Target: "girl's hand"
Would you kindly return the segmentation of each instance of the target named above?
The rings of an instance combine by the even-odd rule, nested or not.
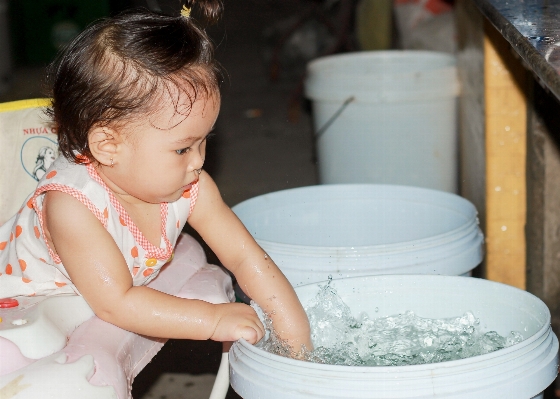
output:
[[[223,342],[230,341],[236,341],[241,338],[245,339],[249,344],[254,344],[261,340],[265,334],[265,330],[255,311],[250,306],[239,303],[230,303],[228,304],[220,304],[216,305],[216,313],[217,321],[214,332],[210,338],[211,340]]]

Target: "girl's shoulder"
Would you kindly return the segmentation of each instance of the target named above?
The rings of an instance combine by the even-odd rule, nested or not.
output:
[[[40,180],[37,187],[39,188],[50,185],[66,185],[78,188],[88,183],[91,179],[88,172],[86,164],[78,164],[68,161],[64,156],[59,156],[53,163]]]
[[[33,197],[38,199],[39,209],[42,202],[40,199],[46,192],[53,191],[59,191],[70,195],[82,202],[96,215],[100,215],[107,206],[108,202],[108,194],[103,184],[96,179],[96,175],[92,164],[77,164],[68,160],[62,156],[59,156],[38,183],[38,185]]]

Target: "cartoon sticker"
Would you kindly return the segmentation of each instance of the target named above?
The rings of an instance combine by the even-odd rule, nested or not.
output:
[[[22,146],[20,159],[23,167],[27,174],[37,181],[40,180],[58,156],[58,145],[55,140],[42,136],[38,137],[32,137],[26,140]]]

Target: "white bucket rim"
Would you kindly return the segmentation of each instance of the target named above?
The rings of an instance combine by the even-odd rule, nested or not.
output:
[[[414,247],[410,252],[422,249],[427,249],[444,244],[453,242],[478,232],[478,222],[476,209],[470,201],[456,194],[422,187],[400,185],[357,183],[325,184],[292,188],[264,194],[250,198],[236,205],[232,208],[234,212],[248,206],[252,203],[263,201],[265,197],[287,195],[299,191],[317,190],[322,191],[344,189],[357,190],[361,189],[398,190],[410,193],[410,198],[415,193],[429,193],[442,199],[446,198],[453,199],[458,205],[454,207],[449,206],[445,207],[463,215],[466,220],[464,224],[454,229],[428,237],[419,239],[387,244],[379,244],[356,246],[321,246],[307,245],[267,240],[255,237],[256,241],[270,248],[281,251],[295,252],[299,255],[313,257],[316,252],[330,252],[343,253],[348,255],[360,251],[360,256],[365,255],[369,252],[375,252],[379,254],[390,254],[404,247]],[[382,197],[384,199],[406,200],[393,194],[392,196]],[[430,201],[420,201],[406,198],[407,202],[428,203]],[[462,212],[459,207],[465,208],[467,212]]]
[[[356,106],[361,104],[425,102],[429,100],[444,99],[452,99],[458,96],[460,92],[460,86],[457,76],[456,57],[451,54],[433,51],[415,50],[388,50],[378,51],[353,52],[322,57],[309,62],[306,69],[305,90],[306,97],[316,102],[340,104],[350,98],[355,99],[350,106]],[[344,70],[344,64],[350,62],[354,64],[363,65],[370,63],[387,64],[387,71],[368,71]],[[391,70],[390,63],[401,64],[409,60],[410,70],[404,71]],[[419,67],[429,62],[437,64],[431,68]],[[415,66],[414,60],[422,60]],[[406,84],[396,84],[396,82],[406,82]]]
[[[469,277],[436,275],[415,274],[397,275],[385,274],[387,275],[377,275],[350,277],[343,280],[354,280],[367,278],[380,279],[396,278],[433,279],[458,279],[475,281],[482,284],[501,286],[505,289],[511,289],[525,295],[530,295],[547,310],[546,321],[541,328],[518,344],[489,353],[468,358],[443,362],[401,366],[351,366],[320,364],[293,359],[270,353],[253,345],[242,339],[236,341],[233,346],[240,345],[251,354],[289,366],[311,368],[328,372],[367,374],[376,373],[385,374],[389,371],[403,373],[407,372],[414,373],[421,373],[439,366],[444,369],[461,368],[461,366],[469,367],[473,363],[482,363],[517,352],[532,345],[550,331],[550,324],[551,316],[547,306],[541,299],[525,291],[512,286],[497,282]],[[297,291],[329,282],[325,280],[321,282],[302,285],[294,288]],[[456,369],[449,372],[455,373]]]
[[[389,58],[401,60],[413,56],[424,56],[432,58],[435,60],[449,62],[447,66],[442,66],[442,68],[447,68],[456,66],[456,57],[451,54],[443,52],[424,50],[384,50],[380,51],[369,51],[351,52],[326,56],[318,58],[309,62],[307,65],[308,70],[322,67],[335,62],[343,62],[349,59],[369,59],[388,60]]]
[[[334,252],[338,254],[344,254],[345,257],[351,257],[353,253],[360,257],[366,257],[369,255],[388,255],[393,253],[397,253],[415,252],[419,250],[429,249],[453,242],[462,238],[467,237],[477,230],[478,225],[475,220],[458,228],[434,236],[416,240],[404,241],[396,243],[358,246],[313,246],[296,244],[292,244],[256,239],[258,243],[279,252],[297,253],[301,257],[314,257],[319,252],[325,253]],[[465,233],[460,236],[458,238],[459,233]]]

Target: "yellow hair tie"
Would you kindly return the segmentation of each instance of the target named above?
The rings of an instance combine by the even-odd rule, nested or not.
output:
[[[186,5],[184,5],[181,11],[181,16],[186,17],[184,18],[189,18],[191,13],[191,8],[186,7]]]

